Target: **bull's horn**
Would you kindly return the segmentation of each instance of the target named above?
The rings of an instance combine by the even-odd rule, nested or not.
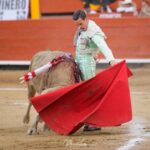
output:
[[[26,81],[23,80],[19,82],[21,83],[19,84],[22,84]]]
[[[18,79],[20,80],[24,80],[24,76],[23,76]]]

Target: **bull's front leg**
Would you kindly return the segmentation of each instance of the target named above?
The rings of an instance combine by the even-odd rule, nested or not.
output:
[[[24,123],[28,124],[30,120],[30,113],[31,107],[32,105],[30,101],[29,101],[28,105],[27,110],[23,118],[23,123]]]
[[[31,105],[30,99],[34,96],[36,92],[33,86],[33,84],[32,86],[30,82],[28,82],[28,105],[27,110],[23,118],[23,123],[27,123],[28,124],[30,120],[30,112],[32,104]]]
[[[40,116],[38,115],[37,115],[35,120],[31,127],[31,128],[28,129],[27,133],[28,135],[39,134],[38,130],[37,132],[38,123],[41,122]]]

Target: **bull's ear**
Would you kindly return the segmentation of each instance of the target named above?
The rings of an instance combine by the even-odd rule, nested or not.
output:
[[[52,49],[48,48],[44,51],[52,51],[50,50]]]

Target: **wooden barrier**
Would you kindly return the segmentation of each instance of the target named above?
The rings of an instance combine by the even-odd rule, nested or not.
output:
[[[73,44],[73,38],[76,27],[73,22],[71,17],[53,17],[49,19],[34,20],[20,21],[1,21],[0,26],[0,60],[30,60],[31,58],[36,52],[47,49],[69,51],[75,55]],[[96,17],[90,18],[96,21],[101,27],[104,31],[108,37],[107,42],[109,46],[112,50],[116,58],[150,58],[150,18],[135,18],[111,19],[100,19]]]

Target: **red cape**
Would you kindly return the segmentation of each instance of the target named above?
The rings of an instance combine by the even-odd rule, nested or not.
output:
[[[86,81],[75,84],[40,96],[34,97],[30,100],[42,119],[47,125],[51,129],[60,134],[68,135],[76,131],[84,124],[90,124],[95,125],[100,127],[107,126],[114,126],[130,121],[132,118],[132,113],[131,106],[129,89],[128,82],[128,77],[133,74],[131,72],[127,67],[125,61],[124,61],[114,66],[109,68],[98,74],[93,78]]]

